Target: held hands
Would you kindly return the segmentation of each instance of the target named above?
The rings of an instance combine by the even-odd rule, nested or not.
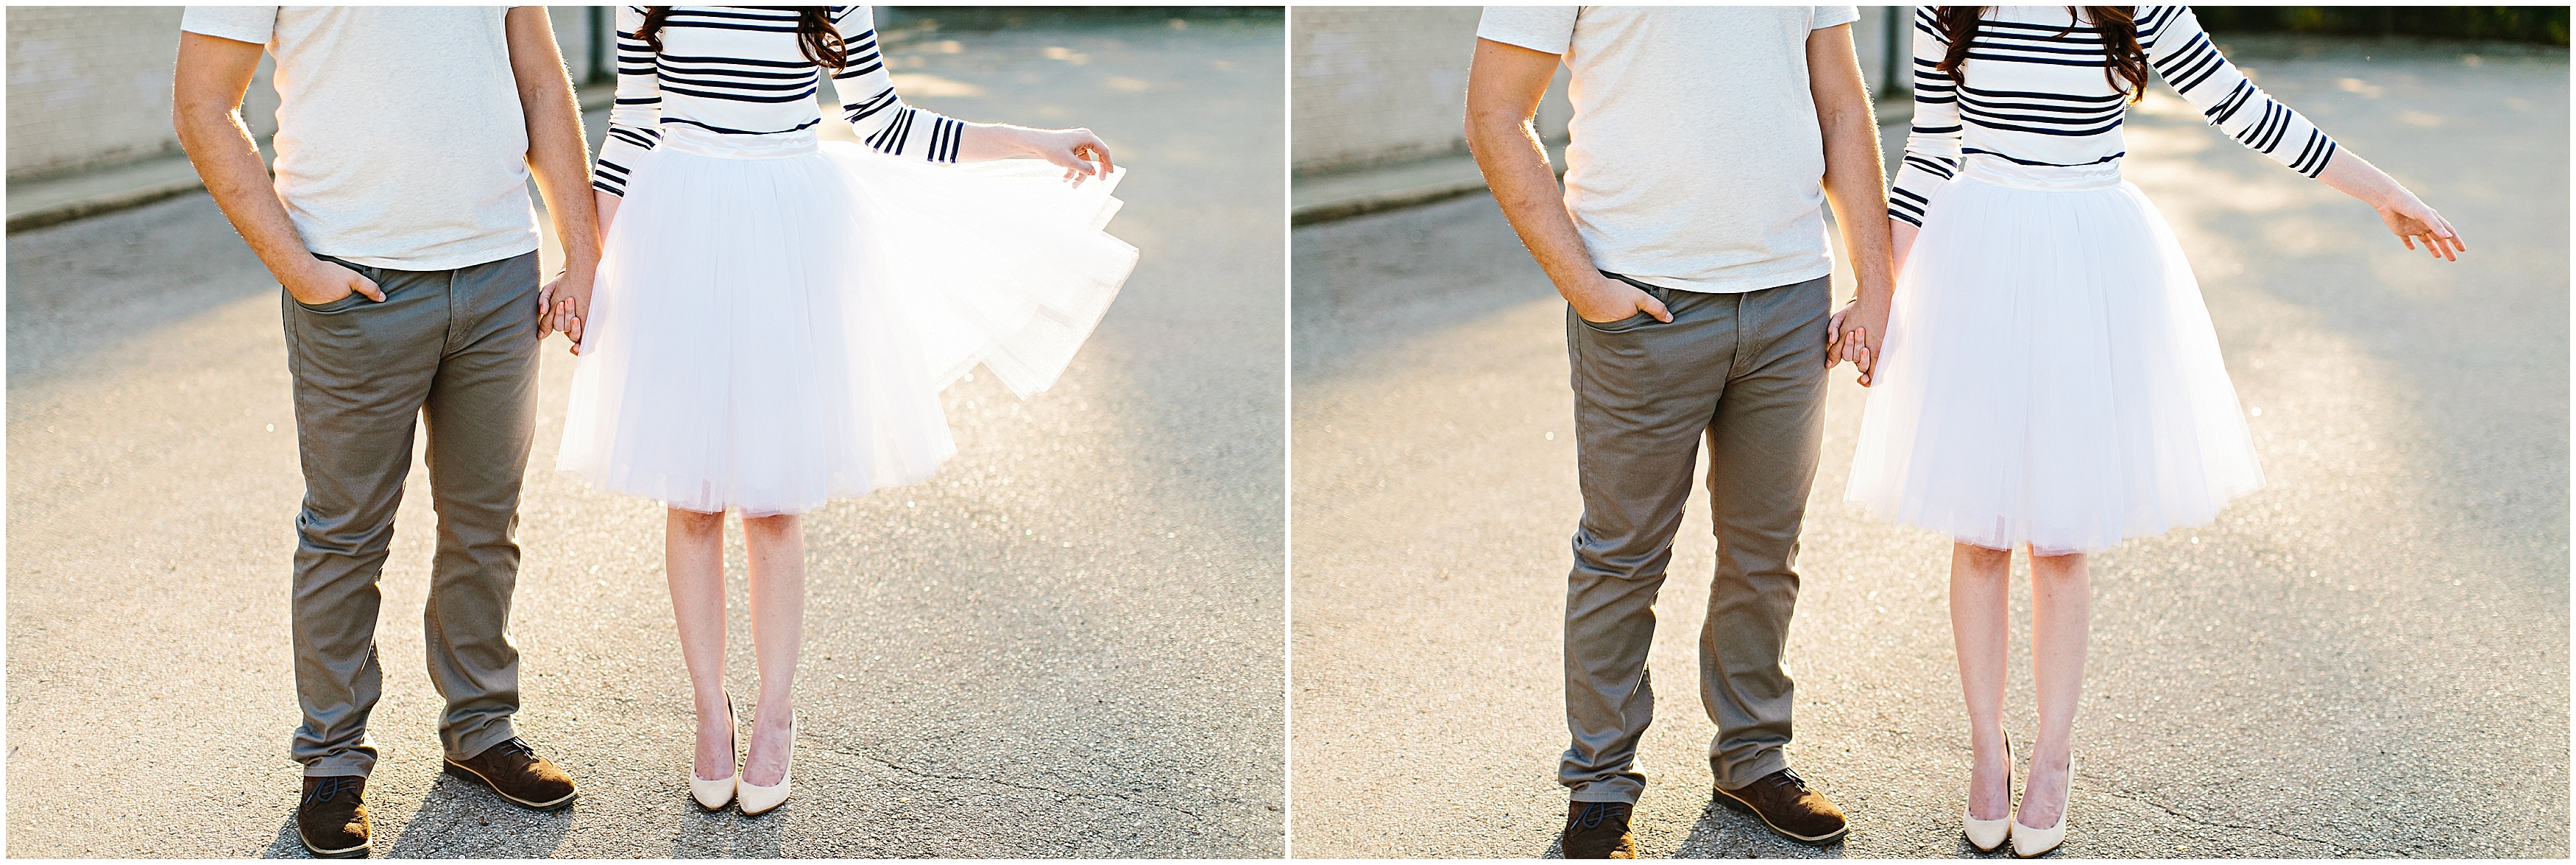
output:
[[[1858,370],[1857,382],[1866,388],[1874,383],[1875,366],[1882,350],[1891,312],[1892,296],[1887,291],[1875,292],[1863,290],[1830,317],[1827,350],[1827,370],[1848,359]],[[1891,217],[1889,221],[1891,247],[1887,278],[1892,284],[1903,271],[1919,229],[1909,222]]]
[[[2417,249],[2418,241],[2431,256],[2455,262],[2457,253],[2466,249],[2452,226],[2431,208],[2411,194],[2401,190],[2395,201],[2375,208],[2392,233],[2399,236],[2408,249]]]
[[[354,293],[363,295],[373,302],[382,302],[385,298],[380,288],[368,278],[336,263],[315,258],[308,265],[294,273],[281,276],[281,284],[297,302],[310,306],[318,306],[343,299]]]
[[[551,332],[563,332],[570,342],[569,352],[579,355],[594,282],[593,270],[569,268],[543,285],[539,298],[539,339]]]
[[[1595,276],[1587,286],[1563,292],[1577,315],[1585,320],[1598,324],[1605,324],[1625,319],[1642,310],[1660,322],[1670,323],[1672,318],[1666,306],[1652,295],[1625,282],[1607,277]]]
[[[1890,310],[1886,300],[1872,301],[1856,296],[1830,318],[1827,351],[1828,369],[1843,361],[1851,361],[1859,372],[1858,383],[1867,388],[1874,382],[1875,365],[1884,342]]]
[[[1023,151],[1066,169],[1064,177],[1078,187],[1086,178],[1109,175],[1114,169],[1113,160],[1105,144],[1087,128],[1047,130],[1022,128],[1018,130]]]

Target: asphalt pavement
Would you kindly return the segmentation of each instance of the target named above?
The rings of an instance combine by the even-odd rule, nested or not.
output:
[[[2132,542],[2094,558],[2094,631],[2078,736],[2068,857],[2566,857],[2568,853],[2568,69],[2565,49],[2230,39],[2231,51],[2275,94],[2414,189],[2462,230],[2470,251],[2455,265],[2402,249],[2368,208],[2227,141],[2161,85],[2129,123],[2127,171],[2172,221],[2200,279],[2270,482],[2205,526]],[[1292,234],[1292,854],[1301,857],[1554,855],[1565,802],[1553,774],[1564,745],[1560,640],[1567,541],[1579,514],[1561,302],[1484,194],[1301,229]],[[1787,842],[1709,800],[1708,721],[1691,686],[1661,688],[1639,762],[1650,783],[1638,813],[1640,852],[1649,857],[1943,857],[1974,854],[1959,837],[1968,750],[1946,614],[1947,538],[1879,522],[1841,500],[1864,394],[1846,367],[1833,372],[1822,461],[1801,547],[1804,582],[1788,656],[1799,690],[1793,765],[1852,816],[1849,839],[1820,849]],[[1669,683],[1688,683],[1714,555],[1702,492],[1679,539],[1654,654]],[[2006,727],[2024,748],[2036,729],[2027,659],[2028,588],[2019,582]]]
[[[379,855],[460,857],[947,856],[1278,856],[1283,850],[1283,431],[1284,31],[1273,18],[927,34],[894,53],[910,101],[967,119],[1092,127],[1131,171],[1111,231],[1143,250],[1135,274],[1061,384],[1023,403],[984,375],[944,394],[962,451],[930,483],[837,503],[806,519],[810,571],[794,799],[760,819],[700,812],[686,796],[692,718],[660,564],[661,507],[599,491],[551,470],[572,363],[560,337],[545,344],[537,440],[525,491],[513,637],[524,658],[519,731],[581,783],[582,801],[554,815],[526,812],[438,772],[437,698],[422,668],[420,618],[434,534],[425,473],[416,464],[388,568],[379,636],[386,686],[370,726],[385,755],[369,788]],[[300,768],[286,757],[295,723],[286,610],[293,519],[300,494],[277,287],[201,192],[8,238],[7,854],[40,857],[304,855],[291,828]],[[738,535],[727,550],[735,600],[730,682],[738,695],[754,687]]]

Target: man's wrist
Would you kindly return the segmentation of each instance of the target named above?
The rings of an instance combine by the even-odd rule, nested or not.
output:
[[[314,270],[326,263],[307,252],[300,254],[280,254],[281,261],[267,263],[272,273],[282,283],[292,283],[311,277]]]

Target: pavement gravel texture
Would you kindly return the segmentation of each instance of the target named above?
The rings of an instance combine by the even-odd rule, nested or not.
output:
[[[2566,50],[2345,41],[2229,40],[2263,85],[2442,209],[2471,245],[2456,265],[2402,249],[2366,207],[2238,147],[2160,85],[2129,123],[2127,172],[2170,218],[2198,273],[2270,483],[2205,526],[2134,541],[2095,558],[2093,637],[2078,736],[2069,857],[2567,857],[2569,853],[2568,71]],[[1292,856],[1555,856],[1565,799],[1553,776],[1564,744],[1560,637],[1567,540],[1579,515],[1561,303],[1486,195],[1297,230],[1293,235]],[[1974,854],[1959,836],[1968,752],[1946,611],[1947,539],[1876,521],[1841,500],[1864,394],[1847,367],[1833,372],[1823,459],[1803,538],[1804,586],[1788,655],[1799,687],[1794,766],[1852,816],[1849,839],[1820,849],[1791,843],[1710,802],[1709,723],[1691,687],[1664,687],[1639,762],[1649,780],[1636,831],[1648,857],[1943,857]],[[1678,541],[1654,656],[1667,675],[1688,682],[1714,554],[1702,492]],[[2028,585],[2019,583],[2006,727],[2026,747],[2035,728],[2027,655]]]
[[[434,534],[425,472],[416,465],[383,586],[384,697],[371,725],[385,756],[369,788],[379,855],[456,857],[947,856],[1278,856],[1284,851],[1283,747],[1284,33],[1277,17],[923,35],[894,54],[913,102],[961,117],[1095,128],[1133,172],[1111,231],[1144,251],[1132,280],[1060,385],[1023,403],[984,375],[944,394],[962,451],[929,483],[836,503],[806,520],[810,570],[794,800],[763,818],[699,811],[686,797],[692,718],[660,567],[661,507],[599,491],[551,470],[572,363],[560,338],[545,343],[536,452],[527,478],[513,634],[524,658],[519,732],[578,779],[584,798],[566,812],[532,814],[438,772],[437,698],[422,668],[420,618]],[[8,243],[7,853],[13,857],[303,856],[291,826],[299,770],[285,751],[298,714],[292,688],[285,598],[300,489],[276,286],[202,193],[135,210],[10,236]],[[738,533],[728,551],[734,594],[730,680],[737,695],[754,689]]]

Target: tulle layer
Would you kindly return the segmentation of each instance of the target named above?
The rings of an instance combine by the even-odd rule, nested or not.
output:
[[[2178,527],[2208,524],[2230,499],[2261,487],[2263,477],[2207,311],[2188,262],[2161,214],[2132,183],[2084,191],[2038,191],[1993,185],[1963,176],[1937,191],[1899,282],[1884,350],[1869,393],[1846,496],[1888,520],[1929,528],[1978,546],[2007,550],[2026,543],[2043,553],[2095,552]]]
[[[723,158],[659,149],[636,166],[607,241],[573,384],[558,467],[606,488],[693,510],[771,514],[809,511],[831,500],[926,480],[956,449],[936,393],[980,363],[1022,398],[1052,385],[1095,326],[1136,262],[1136,249],[1101,231],[1120,204],[1110,193],[1120,175],[1069,188],[1052,165],[1028,159],[945,167],[898,159],[845,143],[825,142],[817,152],[779,158]]]

